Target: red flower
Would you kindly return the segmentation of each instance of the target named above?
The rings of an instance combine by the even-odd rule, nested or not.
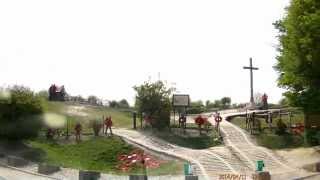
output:
[[[205,117],[204,119],[200,114],[199,116],[195,118],[195,123],[198,125],[203,125],[206,121]]]

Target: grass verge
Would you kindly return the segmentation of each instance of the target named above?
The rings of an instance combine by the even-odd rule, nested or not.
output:
[[[190,148],[193,149],[205,149],[222,144],[222,142],[218,137],[218,133],[213,130],[212,130],[207,133],[203,130],[201,135],[200,135],[198,130],[196,129],[188,129],[187,128],[186,133],[183,133],[181,129],[173,128],[172,128],[170,132],[169,130],[158,132],[160,131],[152,131],[153,135],[169,143],[184,147]]]
[[[85,170],[90,170],[114,174],[143,174],[143,168],[138,166],[130,171],[125,173],[117,169],[116,167],[119,163],[117,157],[121,154],[127,154],[131,152],[134,148],[133,146],[127,144],[119,137],[114,136],[109,138],[99,137],[92,137],[77,144],[73,143],[69,144],[59,144],[53,141],[49,141],[40,138],[33,140],[28,141],[27,144],[32,147],[33,151],[29,151],[23,155],[27,159],[38,162],[44,162],[50,164],[66,167]],[[146,172],[152,175],[175,174],[182,174],[182,162],[174,161],[169,161],[162,164],[159,168],[155,169],[150,169]]]

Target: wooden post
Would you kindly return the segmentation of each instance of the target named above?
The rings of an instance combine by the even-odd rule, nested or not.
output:
[[[69,118],[67,118],[67,124],[66,122],[67,127],[66,138],[68,141],[69,137]]]
[[[136,129],[136,112],[133,112],[133,128]]]
[[[290,134],[292,131],[292,127],[291,129],[292,125],[292,117],[290,116],[292,116],[291,112],[288,113],[289,121],[289,125],[290,129],[289,127]]]
[[[174,124],[175,126],[175,107],[174,109],[174,117],[173,115]]]
[[[142,123],[143,117],[143,113],[141,113],[140,120],[140,124],[142,130]]]
[[[281,108],[279,111],[279,119],[282,120],[281,117]]]

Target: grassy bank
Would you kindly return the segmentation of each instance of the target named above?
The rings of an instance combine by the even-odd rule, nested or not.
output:
[[[116,136],[107,138],[101,137],[92,137],[78,144],[74,143],[63,144],[45,140],[40,138],[26,142],[34,150],[24,154],[24,157],[37,162],[44,162],[65,167],[80,169],[97,171],[106,173],[127,174],[139,174],[143,173],[143,169],[137,166],[132,170],[126,173],[119,171],[116,167],[119,163],[117,157],[121,154],[127,154],[131,152],[134,148],[133,146],[126,144],[123,140]],[[158,168],[156,169],[149,169],[147,172],[152,175],[169,174],[182,174],[182,162],[172,161],[167,161]]]
[[[197,128],[193,128],[187,129],[185,133],[184,133],[182,129],[178,128],[171,128],[171,131],[167,130],[160,131],[154,130],[152,132],[153,135],[169,143],[184,147],[190,148],[193,149],[205,149],[222,144],[222,141],[218,138],[218,134],[215,130],[211,130],[207,133],[203,128],[201,136]]]
[[[64,102],[53,102],[47,101],[44,105],[45,109],[45,113],[52,113],[57,114],[63,116],[67,120],[69,124],[69,128],[73,131],[74,125],[75,127],[76,122],[80,122],[83,126],[84,132],[92,132],[92,128],[91,130],[90,124],[93,120],[102,121],[103,117],[110,116],[112,117],[114,127],[131,128],[132,126],[132,112],[128,109],[118,109],[106,107],[96,106],[92,106],[76,104],[72,104]]]

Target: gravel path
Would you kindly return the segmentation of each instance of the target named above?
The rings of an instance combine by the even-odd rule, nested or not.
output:
[[[250,179],[251,175],[255,172],[255,164],[257,160],[263,160],[265,164],[265,170],[270,172],[273,178],[276,179],[285,177],[289,179],[293,179],[298,177],[307,176],[313,174],[303,170],[292,167],[281,157],[275,154],[270,150],[263,147],[257,146],[245,131],[225,120],[226,117],[244,113],[246,112],[230,111],[226,113],[222,113],[223,120],[220,125],[222,134],[223,134],[225,146],[223,147],[215,147],[204,150],[196,150],[177,146],[166,142],[160,139],[153,137],[149,134],[143,133],[136,131],[120,129],[115,130],[116,134],[123,137],[129,141],[133,142],[155,151],[174,156],[190,161],[192,164],[194,169],[194,173],[201,176],[205,179],[218,179],[219,175],[224,174],[237,174],[246,175],[247,179]],[[209,120],[214,126],[215,124],[214,119],[210,116]],[[211,114],[205,114],[209,116]]]

